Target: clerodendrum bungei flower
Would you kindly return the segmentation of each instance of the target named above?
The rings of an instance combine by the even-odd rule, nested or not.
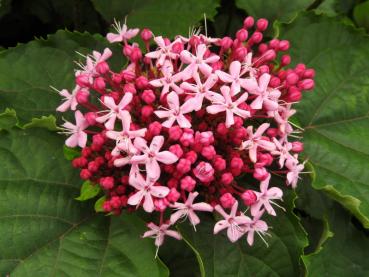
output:
[[[121,53],[113,53],[107,48],[100,52],[94,51],[77,64],[81,67],[76,73],[76,84],[74,88],[58,91],[63,98],[61,105],[56,108],[60,112],[74,111],[75,122],[64,122],[62,131],[70,136],[66,140],[66,146],[82,148],[81,155],[73,160],[73,166],[80,169],[80,178],[98,184],[106,196],[102,207],[106,213],[119,214],[124,209],[131,213],[141,208],[153,217],[143,237],[154,237],[157,248],[163,244],[165,235],[181,240],[181,236],[172,226],[187,220],[196,229],[201,223],[201,214],[215,212],[223,217],[214,225],[214,235],[224,231],[232,243],[244,238],[244,242],[253,245],[255,233],[267,244],[265,237],[270,226],[262,219],[266,216],[275,216],[284,211],[282,204],[283,192],[289,186],[296,187],[305,163],[299,161],[298,155],[303,149],[303,144],[296,140],[296,134],[302,130],[288,120],[296,111],[291,107],[301,99],[302,93],[314,87],[314,71],[301,64],[288,68],[290,56],[281,54],[289,49],[289,42],[276,39],[262,42],[262,32],[266,30],[267,20],[261,19],[255,24],[253,17],[248,17],[236,38],[211,38],[199,33],[192,34],[188,37],[178,36],[173,40],[159,36],[153,37],[151,30],[143,29],[140,35],[148,52],[143,53],[137,44],[129,41],[139,33],[139,29],[129,29],[126,24],[115,23],[116,33],[109,33],[106,38],[112,43],[120,43],[128,64],[114,72],[109,65],[110,60]],[[278,180],[282,177],[286,182],[286,188],[278,188]]]

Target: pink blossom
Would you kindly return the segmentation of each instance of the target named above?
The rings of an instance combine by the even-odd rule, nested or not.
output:
[[[171,225],[172,224],[173,224],[179,220],[181,218],[189,218],[190,222],[194,227],[201,222],[200,221],[199,217],[195,214],[195,211],[201,211],[212,212],[214,208],[210,205],[204,202],[193,204],[194,199],[198,196],[199,193],[197,192],[192,193],[190,192],[187,199],[184,203],[177,203],[179,202],[174,203],[171,207],[177,210],[177,211],[172,214],[170,218]]]
[[[257,70],[252,61],[252,52],[249,52],[246,56],[243,63],[242,64],[242,68],[241,75],[246,74],[244,73],[249,73],[250,77],[255,77],[257,73]]]
[[[82,148],[86,146],[87,140],[87,133],[83,131],[88,127],[88,123],[81,112],[78,109],[75,113],[75,119],[76,123],[75,125],[69,122],[65,122],[62,126],[64,128],[62,132],[66,134],[69,134],[70,136],[65,142],[65,144],[69,147],[76,147],[77,145]]]
[[[215,94],[214,93],[214,92],[209,90],[217,83],[218,77],[214,74],[210,74],[209,76],[203,84],[198,73],[197,73],[193,75],[194,81],[195,79],[196,84],[188,83],[189,82],[184,82],[181,84],[181,88],[185,90],[190,91],[194,93],[194,97],[189,101],[193,101],[194,106],[194,110],[197,111],[201,109],[203,104],[204,98],[208,99],[209,95]]]
[[[78,104],[76,97],[77,93],[81,88],[77,85],[73,90],[72,93],[69,93],[69,91],[65,89],[61,90],[62,91],[54,90],[58,91],[59,95],[65,97],[63,98],[64,102],[60,105],[58,106],[56,110],[59,112],[65,112],[70,109],[70,110],[75,111]]]
[[[170,60],[175,59],[177,59],[179,55],[173,52],[172,48],[175,43],[180,41],[181,40],[177,39],[168,45],[166,45],[164,40],[162,36],[159,36],[154,38],[154,40],[158,46],[158,50],[156,50],[152,52],[147,53],[145,56],[152,59],[157,59],[156,65],[159,66],[163,66],[166,59]]]
[[[207,112],[211,114],[216,114],[222,112],[226,112],[226,127],[228,128],[234,124],[234,114],[235,114],[243,118],[249,117],[250,115],[249,111],[241,109],[238,106],[246,101],[248,94],[244,93],[235,101],[232,100],[232,94],[231,89],[227,86],[223,86],[220,88],[222,95],[216,93],[212,94],[211,99],[213,105],[208,106],[206,109]]]
[[[168,93],[170,89],[174,90],[175,92],[179,94],[183,92],[183,90],[175,83],[181,81],[182,77],[182,73],[180,72],[176,74],[173,75],[173,66],[172,66],[170,62],[167,63],[170,63],[169,65],[165,63],[163,66],[161,72],[162,70],[163,77],[159,79],[154,79],[149,82],[152,86],[157,87],[162,87],[161,96],[162,97]]]
[[[247,90],[248,90],[250,94],[253,94],[257,96],[250,105],[251,109],[256,109],[258,110],[263,108],[263,105],[267,111],[274,111],[278,109],[279,105],[278,104],[278,100],[281,94],[280,90],[273,89],[269,89],[268,86],[271,77],[272,76],[264,72],[259,78],[258,84],[254,78],[254,84],[248,86]]]
[[[122,111],[120,115],[121,115],[122,123],[122,131],[107,131],[106,136],[111,139],[116,140],[116,146],[112,151],[112,155],[114,156],[119,155],[120,151],[123,151],[127,153],[131,153],[135,154],[136,153],[136,149],[135,149],[131,140],[137,137],[143,137],[148,129],[144,128],[137,130],[130,130],[131,122],[131,116],[129,112],[127,111]]]
[[[259,210],[261,211],[258,211],[250,222],[246,223],[245,228],[245,232],[247,232],[247,241],[250,246],[252,246],[254,241],[254,237],[255,231],[265,243],[267,245],[268,245],[266,241],[264,240],[263,235],[267,235],[268,226],[266,222],[260,219],[264,212],[264,210]]]
[[[180,55],[182,62],[189,65],[183,70],[183,79],[185,80],[189,79],[195,75],[198,71],[199,69],[205,76],[209,76],[212,72],[212,68],[209,64],[216,62],[220,59],[220,57],[216,55],[214,55],[204,59],[204,55],[206,51],[207,48],[205,44],[199,44],[197,47],[196,52],[196,56],[186,50],[183,50]]]
[[[119,104],[117,106],[113,98],[109,96],[105,96],[104,99],[103,104],[110,110],[107,110],[108,113],[104,115],[97,118],[96,117],[96,121],[100,123],[104,123],[105,121],[105,127],[109,130],[113,130],[115,125],[116,118],[122,119],[122,112],[132,100],[133,96],[132,93],[126,93],[123,97]]]
[[[94,60],[94,65],[96,69],[96,65],[107,60],[108,59],[112,56],[112,52],[109,48],[105,48],[102,54],[97,51],[93,51],[93,52],[92,56]]]
[[[247,130],[248,136],[248,140],[242,142],[240,149],[242,150],[246,149],[249,151],[249,155],[250,159],[253,163],[256,163],[257,159],[257,151],[258,147],[260,147],[269,151],[274,151],[275,147],[274,143],[262,139],[262,134],[269,128],[270,124],[268,123],[263,123],[263,124],[259,126],[259,127],[255,133],[253,133],[253,128],[252,126],[248,126]]]
[[[167,229],[171,226],[168,224],[162,224],[158,226],[151,222],[147,224],[147,227],[152,230],[150,230],[145,232],[142,237],[145,238],[149,237],[154,238],[155,238],[155,245],[157,246],[156,257],[159,248],[163,243],[166,235],[174,238],[178,240],[182,240],[182,236],[176,231]]]
[[[249,87],[248,83],[253,82],[249,79],[247,79],[241,78],[242,74],[241,69],[241,63],[238,61],[233,61],[230,65],[229,70],[230,74],[224,72],[220,70],[217,70],[216,73],[221,80],[225,83],[231,83],[231,86],[232,96],[236,95],[240,92],[241,88],[242,87],[246,89]]]
[[[168,195],[170,191],[168,187],[160,186],[155,186],[154,184],[156,180],[152,179],[148,176],[144,179],[140,173],[135,173],[137,174],[130,175],[129,184],[134,187],[138,191],[129,197],[128,202],[129,205],[137,206],[140,205],[141,201],[144,200],[143,205],[144,210],[150,213],[154,211],[155,206],[152,197],[163,198]]]
[[[121,25],[120,22],[114,20],[114,22],[113,27],[118,34],[112,33],[108,33],[106,37],[107,37],[107,39],[110,43],[126,41],[134,37],[138,34],[139,30],[138,28],[130,29],[128,29],[126,24]]]
[[[287,184],[292,186],[292,188],[296,188],[298,180],[300,179],[299,174],[303,171],[305,162],[301,164],[298,163],[297,155],[293,157],[291,157],[286,160],[285,165],[288,169],[289,171],[287,174]]]
[[[218,213],[222,215],[224,219],[217,222],[214,227],[214,234],[216,234],[223,230],[227,228],[227,235],[230,241],[234,243],[235,242],[245,233],[243,226],[243,225],[248,223],[252,220],[250,218],[241,213],[241,215],[240,216],[236,216],[236,214],[238,210],[238,201],[235,201],[231,209],[231,210],[230,214],[227,214],[220,205],[215,206],[215,208],[214,208]]]
[[[260,183],[260,192],[258,192],[254,191],[257,197],[257,201],[251,207],[251,214],[254,216],[258,214],[263,207],[264,207],[267,212],[271,215],[276,216],[275,210],[273,208],[271,204],[273,204],[279,206],[274,202],[270,200],[281,200],[283,195],[283,193],[281,189],[276,187],[268,188],[271,177],[270,173],[267,178]]]
[[[136,155],[131,158],[131,162],[135,163],[144,164],[146,165],[146,172],[149,177],[153,179],[158,179],[161,173],[161,170],[158,161],[165,164],[171,164],[175,163],[179,158],[174,154],[169,151],[165,151],[159,152],[159,151],[163,145],[164,141],[164,136],[155,136],[151,142],[150,147],[147,146],[146,140],[140,137],[136,137],[134,141],[134,145],[137,149],[143,153],[142,155]]]
[[[273,112],[275,113],[272,115],[274,116],[274,120],[278,123],[279,129],[279,130],[283,135],[287,135],[291,133],[293,130],[293,128],[288,120],[290,117],[296,113],[296,110],[292,109],[291,108],[291,104],[289,104],[285,106],[287,107],[280,106],[278,110]]]
[[[188,120],[188,119],[183,115],[193,111],[194,107],[193,103],[189,101],[187,101],[181,106],[180,107],[178,94],[174,92],[170,92],[167,97],[167,101],[169,108],[168,110],[160,110],[153,112],[160,118],[167,118],[167,120],[162,123],[162,126],[169,128],[173,125],[176,120],[178,124],[181,128],[190,128],[191,124]]]
[[[285,161],[291,157],[291,155],[289,152],[292,148],[292,144],[286,141],[283,144],[283,146],[280,142],[280,141],[275,138],[273,138],[273,142],[274,142],[276,149],[270,153],[273,155],[275,155],[279,156],[279,164],[281,169],[284,165]]]

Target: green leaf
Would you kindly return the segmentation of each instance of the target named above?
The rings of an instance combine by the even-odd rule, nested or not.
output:
[[[220,0],[191,0],[183,1],[161,0],[145,0],[131,1],[109,0],[92,0],[96,8],[108,22],[113,22],[114,18],[121,21],[128,15],[128,26],[132,28],[138,27],[151,29],[156,36],[163,35],[161,36],[173,37],[178,34],[187,35],[189,28],[204,19],[204,12],[209,20],[213,19],[217,11],[216,10],[219,5]]]
[[[369,1],[365,1],[365,2],[359,4],[355,6],[353,13],[353,15],[354,19],[359,27],[362,27],[369,31]]]
[[[4,130],[10,129],[15,126],[18,122],[17,116],[16,115],[16,111],[13,109],[9,109],[7,108],[4,112],[0,114],[0,129],[6,129]]]
[[[80,156],[81,155],[80,150],[79,150],[76,148],[71,148],[65,145],[63,147],[63,153],[65,158],[70,161]]]
[[[231,243],[224,233],[213,236],[214,220],[209,220],[203,219],[196,232],[194,232],[192,227],[186,224],[180,226],[181,232],[188,243],[195,251],[199,261],[200,269],[202,276],[298,276],[301,274],[300,259],[303,249],[307,245],[306,235],[301,226],[296,216],[292,213],[293,205],[293,197],[291,192],[285,199],[284,205],[289,211],[285,213],[279,209],[277,217],[273,218],[269,217],[268,223],[273,227],[269,231],[272,237],[266,237],[269,247],[264,244],[259,237],[255,236],[255,242],[252,247],[248,246],[246,240],[242,239],[235,243]]]
[[[369,267],[367,263],[367,258],[369,254],[369,240],[368,236],[364,234],[362,230],[358,230],[351,221],[351,216],[336,204],[330,211],[327,211],[328,217],[325,219],[326,229],[321,238],[321,243],[316,252],[309,255],[304,256],[303,259],[306,265],[309,276],[367,276],[369,273]]]
[[[50,115],[48,116],[43,116],[40,118],[34,118],[28,123],[24,125],[24,128],[43,128],[47,129],[51,131],[55,131],[59,129],[58,128],[56,125],[56,119],[54,116]]]
[[[154,259],[155,253],[155,246],[151,240],[142,240],[140,236],[145,228],[144,222],[135,215],[124,214],[121,218],[100,216],[94,214],[92,206],[73,200],[78,195],[80,181],[77,171],[72,168],[69,162],[64,159],[62,149],[63,139],[55,133],[41,128],[18,129],[14,128],[8,131],[0,131],[0,159],[2,163],[0,170],[0,276],[8,276],[82,276],[168,276],[168,271],[160,261]]]
[[[3,0],[1,1],[0,2],[0,18],[6,14],[11,10],[11,4],[12,0]]]
[[[25,44],[0,52],[0,110],[7,108],[12,108],[17,111],[17,115],[21,124],[27,123],[32,118],[36,118],[56,113],[55,109],[61,102],[61,97],[49,87],[51,85],[59,89],[65,88],[71,90],[74,84],[74,60],[83,60],[75,51],[85,54],[90,53],[95,49],[100,51],[109,46],[121,57],[121,49],[116,45],[112,45],[99,35],[91,35],[87,33],[80,34],[76,32],[58,31],[56,34],[49,36],[47,40],[38,40]],[[123,58],[116,58],[112,67],[123,66]],[[60,118],[60,114],[57,114],[57,118]]]
[[[103,205],[104,201],[105,203],[106,197],[107,196],[102,196],[102,197],[98,199],[95,203],[94,208],[96,212],[104,212]]]
[[[299,123],[305,128],[304,137],[306,156],[313,165],[315,170],[314,188],[324,190],[358,217],[365,227],[369,228],[369,173],[368,169],[369,159],[369,95],[369,78],[366,73],[369,56],[369,38],[365,36],[364,32],[330,18],[316,16],[312,14],[305,14],[289,25],[282,25],[280,32],[280,37],[291,41],[292,46],[291,53],[292,59],[296,62],[303,62],[316,70],[316,88],[314,92],[305,93],[303,101],[297,106]]]
[[[284,22],[288,22],[294,18],[300,11],[307,9],[310,5],[314,3],[314,0],[301,0],[297,1],[281,0],[266,0],[262,1],[258,0],[236,0],[236,4],[238,8],[245,10],[248,14],[257,18],[265,18],[272,22],[277,19]]]
[[[100,186],[97,184],[92,183],[89,181],[85,181],[82,185],[80,194],[81,195],[74,199],[81,201],[85,201],[89,199],[93,198],[98,195],[101,190]]]

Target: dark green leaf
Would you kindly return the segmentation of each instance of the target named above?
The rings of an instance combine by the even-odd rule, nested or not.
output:
[[[130,1],[108,0],[92,0],[96,8],[108,22],[113,22],[114,17],[118,20],[123,21],[126,16],[128,16],[128,26],[131,28],[139,27],[140,28],[150,28],[156,36],[163,35],[161,36],[173,37],[178,34],[187,35],[190,27],[196,24],[204,18],[204,12],[210,21],[216,15],[216,9],[219,5],[219,0],[191,0],[183,1],[161,0],[146,0]]]
[[[47,40],[38,40],[0,52],[0,110],[7,108],[12,108],[16,110],[20,123],[23,124],[35,117],[47,116],[50,114],[55,114],[55,110],[61,101],[61,97],[54,91],[50,87],[51,85],[59,89],[65,88],[71,90],[74,84],[74,69],[76,66],[73,61],[82,59],[75,51],[85,54],[90,53],[95,49],[100,51],[109,46],[121,56],[120,49],[117,45],[108,44],[106,40],[99,35],[91,35],[87,33],[82,34],[74,32],[59,31],[54,35],[49,36]],[[117,58],[113,66],[124,66],[122,58]],[[59,114],[56,115],[60,118]]]
[[[70,161],[81,155],[80,151],[76,148],[72,148],[68,147],[65,145],[64,144],[63,149],[64,157],[68,160]]]
[[[359,27],[362,27],[369,31],[369,1],[365,1],[365,2],[359,4],[355,6],[353,13],[353,15],[354,19]]]
[[[368,168],[369,160],[369,99],[369,77],[366,73],[369,56],[369,39],[364,33],[333,19],[307,14],[300,17],[292,24],[283,26],[280,31],[280,37],[291,41],[292,46],[291,55],[295,62],[303,62],[316,70],[316,90],[311,93],[305,93],[303,101],[297,107],[298,112],[297,116],[304,129],[305,154],[315,168],[313,184],[314,188],[324,190],[357,216],[365,226],[369,228],[369,172]]]
[[[294,18],[299,12],[304,10],[310,6],[315,0],[300,0],[296,1],[282,0],[268,0],[264,1],[258,0],[236,0],[236,4],[238,8],[245,10],[248,14],[257,18],[266,18],[272,22],[277,19],[280,21],[287,22]]]
[[[74,200],[78,194],[80,181],[77,171],[72,168],[69,162],[64,159],[62,149],[63,139],[55,133],[40,128],[20,129],[14,128],[8,131],[3,130],[0,134],[0,159],[2,163],[0,170],[0,276],[23,276],[126,276],[168,276],[168,271],[160,261],[154,259],[155,248],[151,240],[142,240],[140,236],[145,228],[144,222],[134,215],[124,215],[120,218],[100,216],[95,215],[92,207]]]
[[[85,181],[82,185],[80,195],[76,198],[74,199],[81,201],[85,201],[89,199],[93,198],[98,195],[101,190],[100,186],[97,184],[92,183],[89,181]]]
[[[102,197],[98,199],[95,203],[94,208],[96,212],[104,212],[103,205],[104,201],[105,203],[106,197],[107,196],[102,196]]]
[[[15,110],[11,109],[7,109],[2,113],[0,115],[0,129],[10,129],[15,126],[18,122]]]
[[[40,118],[33,118],[32,121],[24,125],[24,128],[43,128],[47,129],[51,131],[55,131],[59,129],[58,128],[56,125],[56,119],[54,116],[50,115],[48,116],[43,116]]]

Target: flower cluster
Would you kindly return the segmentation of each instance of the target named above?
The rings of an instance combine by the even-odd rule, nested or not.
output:
[[[128,29],[125,24],[115,23],[116,33],[109,33],[106,38],[112,43],[121,43],[123,55],[129,60],[129,64],[118,71],[112,71],[108,62],[112,55],[111,50],[107,48],[101,53],[93,51],[75,74],[76,85],[72,92],[65,90],[59,92],[65,101],[56,109],[61,112],[74,111],[75,123],[65,122],[63,126],[65,133],[70,135],[66,141],[66,146],[82,148],[81,155],[73,160],[73,166],[80,169],[80,177],[101,186],[106,196],[103,208],[107,213],[119,214],[124,209],[131,211],[141,208],[148,213],[157,213],[157,223],[150,222],[143,237],[154,237],[157,248],[163,243],[165,235],[181,239],[180,233],[170,229],[176,222],[188,219],[193,228],[200,223],[199,212],[216,212],[224,218],[215,224],[214,235],[226,229],[229,240],[234,242],[245,236],[249,245],[253,245],[255,232],[261,237],[268,232],[268,224],[261,218],[266,214],[276,216],[277,201],[282,199],[283,192],[274,182],[275,175],[285,178],[287,186],[295,188],[305,165],[298,160],[298,155],[303,149],[303,144],[297,140],[300,128],[288,120],[295,112],[291,105],[300,101],[303,92],[313,89],[315,71],[299,63],[293,68],[286,68],[291,62],[290,56],[283,53],[291,47],[288,41],[275,39],[263,43],[263,33],[268,25],[268,20],[247,17],[242,28],[236,33],[236,37],[211,38],[195,32],[188,37],[178,36],[173,40],[153,35],[149,29],[143,29],[140,33],[146,53],[136,44],[128,41],[139,34],[139,29]]]

